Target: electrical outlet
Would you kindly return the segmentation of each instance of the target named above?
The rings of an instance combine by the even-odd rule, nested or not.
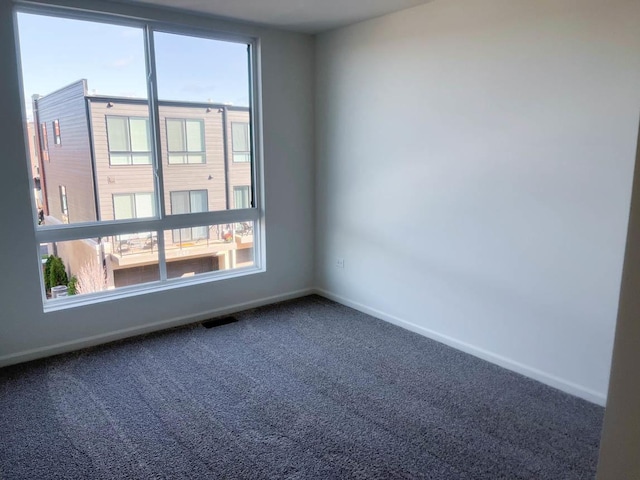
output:
[[[344,268],[344,259],[342,258],[337,258],[335,264],[336,268]]]

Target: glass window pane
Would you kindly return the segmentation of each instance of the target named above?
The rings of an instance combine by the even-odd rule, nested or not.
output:
[[[182,164],[186,163],[187,156],[182,154],[169,154],[168,159],[169,157],[169,163],[172,164]],[[165,178],[167,174],[171,175],[171,172],[170,171],[165,173]]]
[[[111,153],[109,157],[111,166],[112,165],[126,165],[131,164],[131,155],[129,154],[123,153],[125,154],[117,153]]]
[[[167,134],[168,148],[169,152],[178,152],[185,151],[186,149],[184,134],[184,126],[182,120],[177,120],[167,119]]]
[[[136,214],[136,218],[143,218],[154,217],[153,194],[149,193],[139,193],[135,195]]]
[[[249,137],[248,124],[244,123],[232,123],[233,148],[234,152],[238,151],[243,152],[249,151]]]
[[[135,207],[132,194],[119,194],[113,196],[114,215],[116,220],[128,219],[135,218],[134,209]]]
[[[186,120],[187,144],[187,151],[192,152],[200,152],[204,151],[204,147],[203,122],[196,120]]]
[[[58,185],[66,185],[69,193],[69,223],[112,221],[119,206],[114,205],[114,195],[136,192],[154,192],[155,183],[149,154],[151,146],[148,122],[147,82],[143,28],[19,12],[17,16],[22,72],[23,92],[27,122],[47,128],[51,137],[47,151],[42,148],[47,144],[46,138],[34,145],[33,157],[38,159],[41,184],[40,192],[33,192],[36,197],[42,196],[37,217],[43,225],[55,225],[65,221],[58,205]]]
[[[219,211],[233,208],[233,190],[235,186],[252,185],[253,176],[248,135],[251,113],[249,105],[250,94],[250,46],[246,44],[159,32],[154,34],[156,67],[158,80],[159,112],[162,134],[168,136],[160,141],[163,148],[162,157],[169,167],[163,170],[166,211],[171,211],[170,191],[206,190],[208,200],[205,211]],[[234,152],[232,126],[235,122],[240,125],[236,140],[244,151]],[[233,153],[241,153],[242,157],[235,157]]]
[[[245,163],[250,162],[250,154],[242,153],[243,154],[234,153],[233,156],[233,161],[237,163]]]
[[[208,228],[206,227],[192,227],[192,238],[195,240],[203,240],[207,238],[208,232]]]
[[[155,32],[154,37],[158,85],[158,93],[160,100],[172,100],[194,102],[222,103],[249,106],[249,80],[246,44],[202,38],[162,32]],[[176,72],[188,72],[188,74],[176,75]]]
[[[205,163],[205,155],[203,154],[189,154],[185,157],[187,157],[187,163],[192,164],[196,164],[201,163],[199,164]]]
[[[60,187],[59,185],[59,189],[61,204],[61,209],[62,213],[66,215],[68,212],[68,205],[67,200],[66,187],[61,185]]]
[[[150,152],[150,144],[149,123],[147,119],[135,118],[129,118],[131,141],[131,150],[134,152]]]
[[[37,203],[38,223],[56,225],[68,222],[68,212],[76,223],[118,220],[95,229],[91,226],[64,228],[71,237],[102,234],[107,236],[43,244],[51,256],[46,255],[49,269],[45,276],[46,296],[82,295],[160,280],[161,270],[171,278],[239,268],[254,264],[253,223],[199,224],[206,216],[195,213],[247,206],[254,174],[251,162],[233,166],[234,154],[250,156],[250,65],[251,45],[154,31],[151,55],[157,62],[159,120],[156,131],[150,132],[144,28],[101,23],[98,15],[91,21],[65,19],[62,10],[51,16],[17,12],[23,87],[21,98],[26,99],[27,133],[34,132],[29,169],[43,175],[34,179],[34,197],[43,199]],[[158,217],[158,204],[170,214],[182,214],[185,227],[171,230],[171,221]],[[38,238],[44,240],[60,238],[57,228],[39,231]],[[158,244],[166,244],[167,264],[159,265]],[[161,200],[156,191],[157,174],[165,184]],[[154,171],[155,161],[164,163],[167,168]],[[152,222],[130,222],[141,218],[158,218]],[[157,229],[156,233],[131,229]],[[155,140],[160,150],[155,159]],[[47,125],[53,140],[48,142]],[[240,125],[234,134],[232,124]],[[54,50],[45,47],[55,42]]]
[[[165,231],[165,237],[168,278],[175,278],[188,277],[218,271],[232,270],[255,265],[254,240],[254,222],[235,223],[192,227],[188,229]]]
[[[250,208],[249,193],[249,186],[242,186],[240,187],[234,187],[234,208],[239,209]]]
[[[170,192],[171,200],[171,214],[181,214],[190,213],[190,199],[188,191],[184,192]]]
[[[183,242],[190,242],[191,240],[191,228],[186,228],[182,229],[179,229],[173,230],[172,235],[173,242],[183,244]]]
[[[129,151],[129,138],[128,127],[126,118],[109,116],[107,119],[107,128],[109,149],[111,152],[118,151]]]
[[[46,261],[43,273],[46,298],[60,301],[73,296],[112,290],[122,287],[147,283],[160,280],[158,263],[157,236],[156,232],[141,232],[130,234],[92,239],[88,238],[47,244],[48,255],[42,259]]]
[[[131,155],[132,160],[132,164],[137,165],[150,165],[151,163],[151,154],[145,154],[135,153]]]
[[[191,213],[200,212],[204,212],[208,211],[207,200],[207,190],[201,190],[199,191],[194,191],[190,192],[191,202]]]

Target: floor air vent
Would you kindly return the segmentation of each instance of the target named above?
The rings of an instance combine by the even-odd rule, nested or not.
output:
[[[239,320],[233,316],[228,316],[226,317],[222,317],[208,320],[201,322],[202,326],[208,329],[236,322]]]

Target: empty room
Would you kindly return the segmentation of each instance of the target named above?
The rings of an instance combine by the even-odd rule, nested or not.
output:
[[[88,478],[371,479],[411,478],[440,479],[640,480],[640,295],[640,174],[637,170],[640,104],[640,0],[605,0],[5,0],[0,5],[0,196],[3,233],[0,239],[0,479]]]

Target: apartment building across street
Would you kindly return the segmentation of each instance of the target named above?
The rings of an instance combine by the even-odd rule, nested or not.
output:
[[[147,99],[94,95],[88,94],[87,80],[80,80],[45,96],[33,95],[34,141],[37,151],[32,169],[38,173],[34,178],[42,223],[49,225],[154,218],[159,207],[168,215],[252,208],[253,203],[250,119],[250,108],[223,104],[164,101],[158,103],[160,137],[157,142],[164,183],[157,186],[153,156],[154,143]],[[138,284],[159,280],[158,259],[158,232],[138,232],[130,234],[49,243],[49,252],[61,257],[70,275],[80,277],[86,292]],[[254,265],[253,222],[244,222],[175,229],[161,233],[165,248],[167,279]],[[156,201],[155,188],[162,194],[160,204]]]

